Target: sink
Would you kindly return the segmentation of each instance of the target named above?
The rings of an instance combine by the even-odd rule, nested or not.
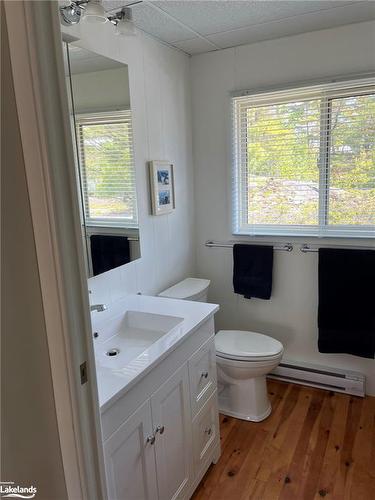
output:
[[[107,328],[103,328],[98,337],[94,342],[95,355],[97,361],[101,366],[113,369],[121,369],[125,367],[132,361],[146,352],[148,348],[154,344],[163,337],[177,329],[184,319],[180,317],[136,311],[127,311],[111,321]]]

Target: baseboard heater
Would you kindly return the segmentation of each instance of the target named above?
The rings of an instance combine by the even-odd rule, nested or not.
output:
[[[283,360],[267,377],[297,384],[305,385],[338,392],[364,397],[365,395],[365,376],[359,372],[343,370],[336,368],[330,368],[319,365],[315,365],[307,363],[288,360]]]

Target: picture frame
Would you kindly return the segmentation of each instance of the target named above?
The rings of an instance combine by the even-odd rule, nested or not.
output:
[[[149,162],[150,182],[152,215],[162,215],[170,213],[175,209],[174,176],[174,165],[167,161],[160,161],[154,160]]]

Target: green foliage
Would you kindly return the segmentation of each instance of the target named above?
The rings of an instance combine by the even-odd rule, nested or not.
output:
[[[370,225],[375,223],[375,94],[369,95],[329,99],[323,108],[321,100],[313,100],[259,107],[249,108],[245,120],[247,127],[247,146],[243,152],[247,157],[249,185],[249,222],[259,224],[299,224],[316,225],[318,221],[319,197],[319,172],[320,154],[329,155],[329,192],[328,196],[330,224],[343,224]],[[329,128],[328,147],[324,148],[321,140],[321,114],[329,119]]]
[[[134,171],[132,145],[132,136],[130,124],[126,122],[115,122],[113,123],[100,123],[79,125],[79,131],[81,135],[81,162],[84,167],[82,172],[87,190],[90,217],[116,216],[131,216],[135,196],[134,189]]]

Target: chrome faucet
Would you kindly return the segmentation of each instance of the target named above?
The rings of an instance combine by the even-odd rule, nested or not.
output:
[[[91,313],[93,311],[102,312],[106,310],[107,308],[108,307],[104,304],[97,304],[93,305],[90,305],[90,309]]]

